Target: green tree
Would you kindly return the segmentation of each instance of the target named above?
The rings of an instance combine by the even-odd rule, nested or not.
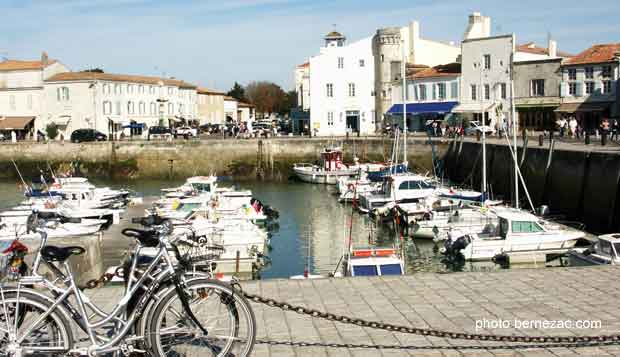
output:
[[[227,95],[236,99],[239,101],[246,101],[246,94],[245,90],[243,86],[236,82],[235,82],[232,89],[228,91]]]
[[[59,132],[57,127],[56,124],[52,123],[51,123],[47,125],[45,130],[46,130],[47,137],[51,140],[53,140],[58,136]]]
[[[104,70],[100,68],[96,67],[98,68],[90,68],[83,71],[84,72],[102,73],[104,73]]]

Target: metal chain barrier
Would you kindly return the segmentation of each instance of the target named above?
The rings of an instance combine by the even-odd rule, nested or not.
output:
[[[457,339],[479,341],[534,343],[545,344],[543,348],[549,348],[551,344],[569,344],[573,347],[583,344],[589,345],[616,344],[620,344],[620,335],[580,336],[532,336],[480,334],[460,332],[455,332],[413,327],[367,320],[340,315],[294,305],[242,291],[239,285],[235,284],[244,297],[253,302],[263,304],[274,308],[278,308],[285,311],[291,311],[300,314],[332,321],[364,327],[402,333],[452,339]]]

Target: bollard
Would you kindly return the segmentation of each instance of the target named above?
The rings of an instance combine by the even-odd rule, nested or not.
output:
[[[589,132],[586,132],[585,135],[585,145],[589,145],[590,143],[590,136]]]
[[[240,269],[240,251],[236,251],[235,268],[235,273],[238,274]]]
[[[542,147],[544,143],[544,135],[542,134],[540,134],[538,140],[539,138],[538,142],[539,140],[539,146],[541,146]]]
[[[607,141],[607,132],[605,131],[604,130],[601,136],[601,145],[604,146],[606,145]]]
[[[481,137],[481,132],[478,130],[476,130],[476,137],[477,141],[480,141]]]
[[[553,141],[554,133],[552,129],[550,132],[549,139],[549,141],[551,142]]]

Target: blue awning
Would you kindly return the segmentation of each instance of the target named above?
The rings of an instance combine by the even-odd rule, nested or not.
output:
[[[406,109],[408,114],[435,113],[448,113],[459,103],[454,101],[449,102],[441,102],[419,103],[407,103]],[[403,114],[403,104],[395,104],[388,110],[387,114]]]

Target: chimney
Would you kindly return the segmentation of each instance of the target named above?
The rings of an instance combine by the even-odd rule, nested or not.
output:
[[[44,67],[45,67],[49,64],[49,60],[47,52],[43,51],[41,55],[41,62],[43,66]]]
[[[553,58],[557,57],[557,43],[555,40],[549,39],[548,44],[548,53],[549,57]]]
[[[467,28],[464,35],[464,39],[482,38],[489,37],[491,33],[491,21],[490,17],[482,16],[480,12],[473,12],[469,17],[468,27]]]

